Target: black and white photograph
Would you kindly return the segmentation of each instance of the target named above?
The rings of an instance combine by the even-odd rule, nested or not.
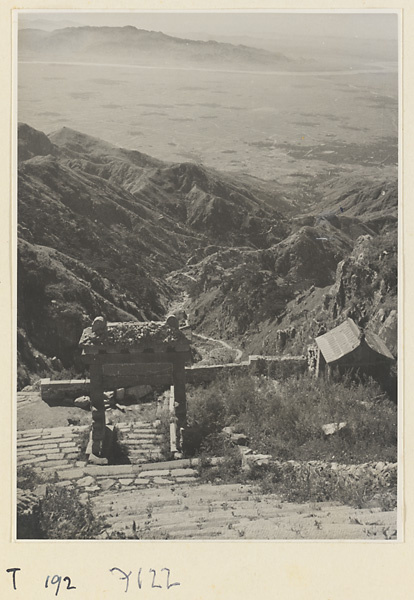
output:
[[[16,250],[15,404],[16,418],[16,540],[68,540],[339,541],[392,542],[401,540],[401,386],[398,356],[401,345],[400,243],[401,41],[399,12],[370,10],[360,11],[146,11],[15,10],[15,30]]]

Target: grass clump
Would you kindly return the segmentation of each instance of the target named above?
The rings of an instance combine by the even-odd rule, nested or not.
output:
[[[201,447],[199,455],[198,471],[201,482],[217,483],[242,482],[245,478],[241,471],[242,461],[238,448],[231,444],[229,440],[224,435],[218,434],[210,434],[206,438]],[[219,456],[221,458],[220,462],[214,463],[211,458]]]
[[[262,471],[259,482],[262,493],[276,493],[284,500],[290,502],[314,502],[333,501],[352,506],[359,509],[369,506],[372,502],[385,511],[393,510],[397,504],[397,482],[396,475],[391,475],[386,484],[367,472],[356,478],[334,470],[327,466],[323,469],[316,469],[307,463],[295,464],[285,463],[283,464],[272,464]]]
[[[209,436],[217,434],[226,426],[231,425],[235,431],[248,435],[250,447],[259,452],[272,454],[276,458],[283,460],[334,460],[338,462],[357,463],[375,460],[396,462],[397,436],[397,408],[374,381],[354,382],[349,379],[334,381],[305,374],[279,382],[263,377],[246,376],[220,379],[204,388],[193,388],[188,395],[188,414],[190,425],[198,428],[204,443],[209,444]],[[322,424],[346,422],[346,427],[333,435],[327,436],[322,429]]]
[[[396,504],[396,472],[391,469],[388,475],[378,474],[364,462],[397,462],[397,407],[381,390],[378,384],[371,380],[355,382],[350,379],[339,381],[315,378],[306,374],[279,382],[263,376],[249,376],[221,379],[204,388],[193,388],[188,395],[188,412],[190,424],[198,427],[201,435],[199,471],[202,480],[214,482],[239,482],[254,481],[260,485],[263,493],[276,493],[288,502],[335,501],[361,508],[372,502],[386,510],[392,510]],[[244,433],[250,439],[248,444],[255,452],[272,455],[275,460],[266,465],[253,465],[243,471],[240,451],[222,431],[225,426],[231,426],[234,433]],[[326,435],[321,427],[326,424],[346,422],[346,426],[332,435]],[[222,462],[212,461],[213,456],[222,458]],[[357,474],[354,465],[361,465]]]
[[[163,460],[171,460],[172,458],[170,438],[170,417],[169,412],[165,411],[161,416],[159,420],[160,421],[157,427],[157,432],[160,437],[160,450],[161,456]]]

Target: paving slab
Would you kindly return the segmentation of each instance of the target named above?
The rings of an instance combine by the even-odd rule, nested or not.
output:
[[[21,466],[37,464],[43,461],[43,457],[41,456],[39,457],[33,458],[19,462],[19,466]]]
[[[59,460],[48,460],[50,459],[44,460],[44,457],[41,457],[41,461],[38,462],[36,466],[40,467],[59,468],[69,464],[68,463],[67,461],[63,459]]]
[[[90,476],[86,476],[76,481],[76,484],[81,487],[86,487],[91,485],[95,483],[95,479],[94,478]]]
[[[166,469],[161,469],[159,470],[142,470],[140,474],[139,472],[139,477],[147,477],[145,478],[152,477],[162,477],[169,476],[170,472],[170,470]]]
[[[85,475],[86,469],[84,468],[70,468],[61,473],[60,472],[58,473],[59,479],[71,480],[74,479],[79,479]]]
[[[99,486],[100,484],[101,489],[105,491],[111,488],[116,482],[116,480],[114,479],[105,479],[99,481]]]

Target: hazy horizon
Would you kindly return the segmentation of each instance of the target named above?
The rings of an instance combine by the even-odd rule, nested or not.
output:
[[[72,26],[109,26],[118,27],[130,25],[143,29],[147,29],[181,37],[199,35],[200,39],[206,36],[229,36],[268,37],[274,35],[285,37],[324,37],[396,40],[398,36],[398,14],[377,12],[363,13],[343,13],[291,12],[287,13],[258,11],[254,12],[190,12],[180,11],[155,13],[130,11],[121,12],[45,11],[18,11],[19,28],[40,28],[55,29]]]

